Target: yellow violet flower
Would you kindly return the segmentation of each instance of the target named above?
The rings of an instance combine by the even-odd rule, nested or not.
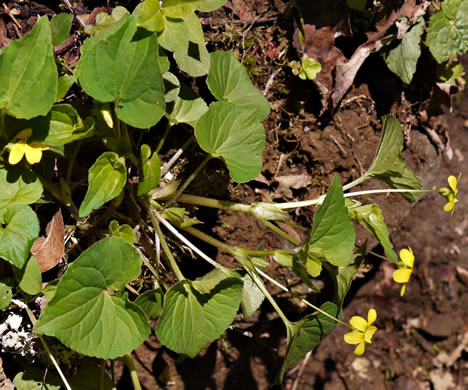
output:
[[[25,155],[27,162],[32,165],[37,163],[41,160],[43,151],[50,148],[44,145],[39,142],[32,142],[28,145],[27,140],[32,136],[32,129],[28,128],[23,130],[17,134],[13,141],[13,144],[10,148],[9,158],[8,161],[10,165],[15,165],[19,163]]]
[[[351,326],[353,327],[353,331],[348,333],[344,335],[344,341],[349,344],[358,344],[354,351],[354,354],[359,356],[363,354],[365,350],[365,344],[366,342],[370,344],[373,336],[377,330],[377,327],[371,325],[376,321],[377,315],[375,308],[368,311],[368,317],[367,321],[363,318],[359,316],[353,316],[350,321]]]
[[[402,261],[404,265],[404,267],[397,269],[393,274],[393,279],[395,282],[403,284],[402,286],[400,295],[403,296],[405,292],[406,286],[410,278],[413,271],[413,267],[415,258],[411,247],[408,247],[408,249],[402,249],[399,254]]]
[[[448,212],[452,210],[451,217],[454,213],[455,203],[459,201],[456,197],[458,190],[457,186],[461,176],[461,172],[458,177],[453,176],[449,176],[448,181],[450,188],[446,187],[440,188],[439,192],[442,196],[446,198],[447,202],[445,206],[444,205],[444,210]]]

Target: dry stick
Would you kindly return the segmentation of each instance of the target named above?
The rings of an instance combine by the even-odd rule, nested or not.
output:
[[[299,382],[302,376],[304,370],[311,356],[312,352],[313,351],[309,351],[305,356],[301,365],[297,376],[295,380],[291,390],[297,390]]]
[[[83,28],[87,26],[86,25],[78,14],[77,16],[69,0],[62,0],[62,1],[65,5],[75,17],[78,21],[79,23]]]
[[[12,13],[11,11],[5,3],[2,3],[5,11],[9,16],[15,24],[21,31],[22,29],[22,28],[21,24],[20,24]],[[22,35],[18,30],[17,32],[20,38]]]

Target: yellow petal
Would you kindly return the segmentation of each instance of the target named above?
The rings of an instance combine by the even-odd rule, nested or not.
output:
[[[42,149],[40,148],[34,148],[28,145],[27,144],[28,147],[25,152],[27,161],[32,165],[37,163],[40,162],[40,161],[42,157]]]
[[[377,331],[377,327],[373,326],[370,326],[366,331],[364,335],[364,338],[365,342],[370,343],[372,342],[372,338],[376,331]]]
[[[349,344],[358,344],[362,342],[364,342],[364,333],[358,332],[349,332],[344,335],[344,341]]]
[[[449,176],[448,181],[450,187],[454,193],[456,195],[458,191],[457,186],[458,181],[456,177],[454,176]]]
[[[355,348],[354,353],[355,355],[360,356],[365,352],[365,343],[364,341],[361,343]]]
[[[454,202],[454,200],[449,202],[444,206],[444,210],[447,212],[448,212],[454,209],[455,200]]]
[[[406,283],[409,281],[412,271],[412,269],[406,268],[402,268],[395,271],[394,270],[393,276],[393,280],[398,283]]]
[[[403,284],[401,289],[400,296],[403,296],[405,292],[406,288],[406,284],[407,283]]]
[[[402,262],[410,268],[413,268],[415,258],[413,253],[411,247],[407,247],[410,249],[402,249],[399,254],[402,261]]]
[[[377,313],[375,309],[370,309],[368,312],[368,316],[367,327],[369,327],[377,318]]]
[[[356,329],[362,332],[366,332],[364,331],[366,330],[368,325],[367,321],[363,318],[359,316],[353,316],[350,321],[350,324]]]
[[[8,161],[10,165],[15,165],[19,163],[22,159],[25,153],[25,149],[24,148],[25,144],[21,143],[16,143],[18,144],[14,144],[14,145],[10,151]]]

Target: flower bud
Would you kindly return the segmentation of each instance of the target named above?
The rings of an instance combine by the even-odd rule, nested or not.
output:
[[[284,210],[280,208],[277,204],[273,203],[257,202],[259,203],[253,203],[250,208],[251,214],[257,218],[263,220],[267,220],[284,221],[290,219],[289,214]]]

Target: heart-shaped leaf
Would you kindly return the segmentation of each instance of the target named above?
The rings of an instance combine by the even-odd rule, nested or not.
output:
[[[39,231],[39,221],[34,211],[27,205],[20,203],[14,203],[9,205],[4,209],[0,211],[0,256],[15,266],[20,269],[25,265],[30,255],[30,249],[34,241],[38,237]]]
[[[265,132],[263,126],[259,123],[256,111],[238,107],[230,103],[222,102],[215,102],[210,105],[209,109],[197,122],[195,128],[195,135],[201,148],[214,156],[223,158],[234,181],[241,183],[254,179],[260,173],[262,166],[262,156],[265,145]]]
[[[232,322],[238,310],[242,294],[242,280],[238,278],[228,278],[223,280],[213,289],[209,293],[203,294],[193,287],[190,281],[184,280],[177,283],[166,293],[162,313],[156,328],[157,336],[163,345],[176,352],[188,355],[193,359],[205,345],[217,339]]]
[[[55,63],[49,23],[46,17],[42,17],[33,28],[30,33],[12,43],[3,49],[0,55],[0,109],[4,109],[8,114],[17,118],[29,119],[41,115],[46,115],[51,108],[55,100],[57,89],[57,69]]]
[[[36,202],[40,197],[43,191],[42,185],[36,174],[28,170],[17,167],[4,167],[0,166],[0,210],[11,204],[16,202],[20,203],[29,204]]]
[[[82,203],[79,210],[80,217],[86,216],[94,210],[98,208],[108,201],[118,196],[121,192],[126,182],[127,174],[126,175],[125,159],[112,152],[105,152],[99,157],[89,171],[89,185],[88,190]]]
[[[251,109],[255,110],[259,120],[263,120],[270,113],[270,104],[262,94],[252,83],[245,68],[237,59],[232,52],[218,52],[211,53],[211,62],[210,71],[207,78],[207,84],[210,90],[218,100],[228,102],[240,107]]]
[[[102,33],[86,40],[81,49],[82,56],[76,71],[80,83],[87,94],[102,102],[115,102],[117,116],[123,121],[137,128],[147,128],[156,124],[165,112],[164,93],[164,86],[158,58],[158,42],[155,34],[142,29],[137,30],[138,11],[133,15],[125,15],[116,23]]]
[[[138,252],[121,238],[109,237],[96,243],[81,254],[79,258],[72,263],[56,288],[55,294],[44,310],[34,328],[34,332],[56,337],[64,344],[79,353],[104,359],[112,359],[128,353],[139,346],[149,335],[151,330],[145,315],[139,306],[129,301],[124,293],[111,293],[109,289],[120,290],[140,274],[141,262]]]

